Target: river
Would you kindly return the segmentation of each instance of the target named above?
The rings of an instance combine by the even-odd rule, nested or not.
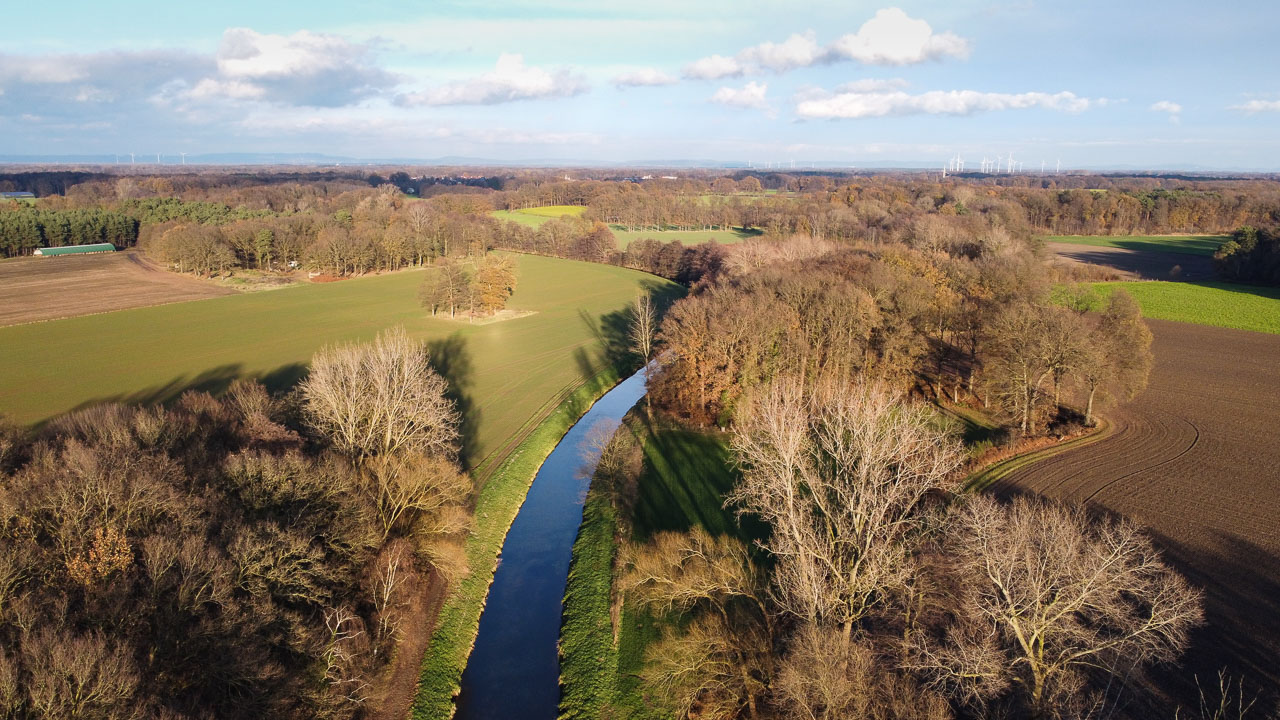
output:
[[[642,370],[619,384],[598,400],[562,439],[537,472],[529,492],[505,540],[500,561],[479,626],[476,642],[462,678],[455,717],[461,720],[555,720],[560,694],[557,646],[571,550],[582,518],[582,509],[591,470],[598,458],[585,441],[591,429],[604,423],[611,431],[646,391]]]

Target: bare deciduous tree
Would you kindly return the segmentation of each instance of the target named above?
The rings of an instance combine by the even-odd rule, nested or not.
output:
[[[455,534],[467,528],[468,517],[463,506],[472,491],[471,481],[450,461],[441,457],[409,453],[377,457],[369,463],[368,472],[370,487],[385,539],[398,524],[409,523],[409,534],[419,533],[430,536]]]
[[[357,458],[411,451],[452,458],[457,450],[459,416],[453,402],[446,397],[447,383],[430,366],[428,354],[424,346],[408,337],[402,327],[383,332],[372,344],[334,346],[323,349],[314,356],[309,375],[301,384],[307,418],[312,427],[329,437],[338,449]]]
[[[1019,688],[1022,703],[1034,718],[1054,715],[1085,695],[1085,672],[1123,674],[1133,667],[1174,660],[1187,644],[1189,631],[1202,620],[1201,594],[1163,563],[1153,545],[1134,523],[1124,520],[1092,520],[1085,511],[1023,498],[1006,507],[987,497],[973,497],[962,508],[954,524],[954,547],[969,592],[962,594],[956,612],[962,627],[948,633],[948,639],[932,644],[922,639],[918,665],[939,686],[975,700],[974,687],[985,683]]]
[[[1142,319],[1141,311],[1135,300],[1127,292],[1117,289],[1112,294],[1099,322],[1090,335],[1088,353],[1081,365],[1080,376],[1087,395],[1085,415],[1086,424],[1092,424],[1095,399],[1100,392],[1122,399],[1131,399],[1146,386],[1153,360],[1150,349],[1152,336]]]
[[[100,636],[94,635],[76,637],[46,630],[25,639],[23,653],[29,677],[27,687],[28,705],[36,716],[50,718],[101,718],[105,720],[130,720],[142,716],[143,710],[132,701],[138,682],[137,674],[126,655],[109,647]]]
[[[1027,433],[1034,431],[1050,382],[1062,379],[1085,363],[1088,344],[1088,329],[1081,317],[1067,308],[1018,303],[1009,305],[993,317],[986,329],[982,353],[982,361],[1000,404],[1016,419],[1022,432]]]
[[[636,297],[630,310],[631,314],[629,333],[630,349],[646,364],[652,359],[653,345],[657,330],[657,315],[651,299],[647,294],[641,294]]]
[[[717,614],[703,614],[693,620],[684,631],[672,628],[646,654],[647,662],[641,675],[645,685],[662,699],[678,717],[729,720],[739,717],[745,708],[753,718],[757,715],[757,699],[767,686],[770,645],[757,625],[734,626]]]
[[[924,499],[929,492],[950,488],[949,477],[964,457],[958,442],[937,428],[927,408],[899,402],[895,393],[882,384],[824,382],[809,390],[797,379],[773,382],[749,407],[733,438],[733,447],[744,470],[743,479],[728,500],[770,523],[773,531],[763,546],[778,559],[774,572],[775,595],[782,609],[805,620],[840,625],[847,644],[854,625],[892,589],[903,584],[915,544],[925,525]]]
[[[877,656],[869,644],[860,641],[847,646],[838,630],[806,623],[793,638],[789,654],[781,663],[772,686],[775,699],[786,717],[798,720],[843,720],[850,717],[871,720],[945,720],[952,716],[949,705],[940,695],[920,687],[908,676],[895,672],[892,662]]]

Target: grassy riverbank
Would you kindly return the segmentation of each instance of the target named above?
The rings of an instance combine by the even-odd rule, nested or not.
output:
[[[630,413],[618,432],[631,433],[644,455],[635,508],[629,523],[621,522],[607,495],[594,486],[587,498],[582,526],[574,546],[565,600],[564,621],[561,633],[561,719],[589,720],[603,717],[651,720],[670,717],[663,709],[647,702],[638,680],[647,647],[659,638],[663,627],[679,618],[656,618],[629,603],[622,604],[615,638],[613,590],[616,559],[622,526],[629,526],[632,538],[642,540],[661,530],[684,531],[698,524],[715,534],[731,533],[749,540],[759,535],[763,526],[750,523],[742,530],[732,512],[723,507],[723,497],[737,479],[730,465],[725,435],[647,423],[637,412]]]

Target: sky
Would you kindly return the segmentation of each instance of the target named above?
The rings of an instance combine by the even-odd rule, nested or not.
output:
[[[127,155],[178,163],[180,153],[314,153],[361,158],[418,159],[469,157],[509,161],[650,162],[684,160],[741,163],[943,164],[958,155],[971,170],[1012,154],[1025,169],[1106,167],[1280,170],[1280,42],[1280,2],[1243,0],[1219,3],[1148,0],[845,2],[777,0],[644,0],[640,2],[373,0],[358,2],[65,1],[8,6],[0,23],[0,155]]]

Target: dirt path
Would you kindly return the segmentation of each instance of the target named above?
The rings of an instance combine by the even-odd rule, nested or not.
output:
[[[1213,260],[1206,256],[1129,249],[1053,242],[1045,245],[1059,260],[1104,266],[1114,269],[1129,279],[1196,281],[1212,280],[1214,276]]]
[[[379,694],[369,700],[365,717],[369,720],[404,720],[408,717],[417,689],[423,657],[427,649],[444,596],[445,583],[434,573],[429,580],[415,591],[403,621],[403,633],[399,640],[388,671],[379,681]]]
[[[1224,666],[1255,690],[1280,688],[1280,336],[1151,320],[1156,361],[1148,389],[1132,403],[1106,414],[1117,429],[1109,438],[1023,468],[998,482],[992,489],[1005,494],[1028,491],[1073,501],[1087,502],[1132,517],[1150,528],[1177,567],[1206,591],[1207,626],[1197,632],[1188,659],[1190,669],[1208,681]],[[1161,684],[1171,695],[1187,698],[1188,686],[1169,677]]]

